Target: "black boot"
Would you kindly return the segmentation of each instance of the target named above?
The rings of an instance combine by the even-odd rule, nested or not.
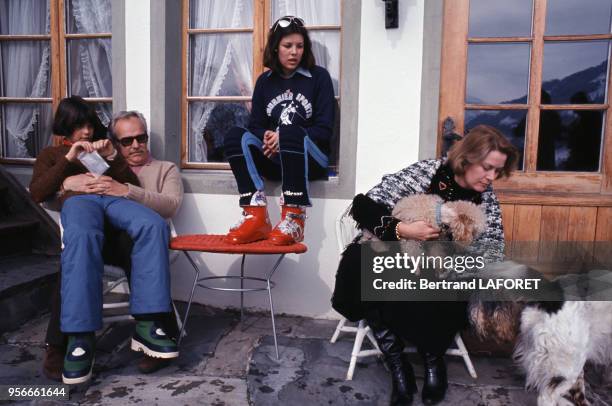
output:
[[[421,354],[424,362],[424,385],[422,391],[422,400],[424,404],[431,405],[438,403],[444,399],[448,385],[446,365],[443,356],[438,356],[430,353]]]
[[[413,369],[410,363],[404,357],[402,353],[404,345],[400,338],[388,329],[384,328],[377,329],[370,326],[382,353],[385,362],[391,373],[392,379],[392,392],[390,405],[395,406],[411,405],[413,401],[413,394],[417,392],[417,388]]]

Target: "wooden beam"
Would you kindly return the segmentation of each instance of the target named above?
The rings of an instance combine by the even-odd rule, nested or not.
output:
[[[55,112],[62,97],[61,60],[61,48],[59,35],[60,31],[59,6],[58,0],[51,0],[49,5],[50,9],[50,29],[51,37],[50,60],[50,75],[51,85],[52,107],[53,111]],[[62,137],[52,135],[52,145],[60,145]]]
[[[66,38],[64,39],[97,39],[110,38],[112,37],[112,33],[76,33],[70,34],[66,33],[64,37]]]
[[[336,31],[341,29],[341,26],[337,25],[306,25],[305,27],[307,28],[309,32],[314,31]]]
[[[597,212],[597,207],[570,207],[568,225],[568,241],[594,241],[596,232]]]
[[[612,34],[593,34],[589,35],[562,35],[548,36],[544,36],[544,41],[580,41],[603,40],[607,40],[612,39]]]
[[[468,21],[469,15],[469,0],[444,0],[443,19],[442,47],[440,89],[437,147],[437,155],[441,154],[443,122],[448,117],[452,118],[455,124],[457,133],[462,134],[464,129],[464,112],[466,85]]]
[[[533,37],[470,37],[468,39],[468,43],[506,43],[527,42],[531,42],[533,39]]]
[[[606,110],[609,108],[609,104],[604,104],[544,104],[540,105],[540,110]]]
[[[86,102],[91,103],[112,103],[112,97],[85,97],[83,98]]]
[[[198,169],[221,170],[231,170],[229,163],[219,162],[196,163],[191,162],[187,163],[187,162],[182,165],[183,168],[188,169]]]
[[[498,191],[496,194],[501,204],[540,204],[552,206],[582,206],[605,207],[612,207],[612,197],[595,193],[569,193],[555,192],[547,193],[514,192]]]
[[[234,33],[248,33],[253,32],[253,28],[246,28],[235,28],[191,28],[187,30],[188,34],[192,35],[197,34],[216,34],[223,33],[221,34]]]
[[[612,207],[599,207],[597,215],[597,224],[595,237],[595,241],[612,241]]]
[[[566,241],[568,234],[568,220],[570,207],[566,206],[546,205],[542,207],[541,217],[540,238],[541,241]]]
[[[527,191],[545,193],[563,192],[564,193],[600,193],[602,175],[598,173],[572,172],[514,172],[510,178],[497,180],[493,183],[496,191],[509,191],[513,192],[522,191]]]
[[[512,253],[513,259],[520,261],[525,261],[532,262],[537,261],[539,254],[539,248],[537,244],[526,244],[523,242],[536,242],[540,240],[541,214],[541,206],[537,205],[516,205],[514,215]]]
[[[540,122],[540,108],[541,98],[542,76],[543,54],[544,42],[543,38],[545,30],[546,12],[546,0],[535,0],[534,5],[533,30],[533,35],[534,39],[532,43],[531,52],[530,78],[529,95],[528,99],[529,109],[527,115],[527,122],[525,138],[524,159],[524,167],[526,171],[532,171],[536,170],[537,158],[538,137]]]
[[[47,40],[51,39],[51,35],[47,34],[29,34],[25,35],[0,35],[0,41],[34,41]]]
[[[71,93],[68,88],[68,67],[69,65],[67,59],[67,46],[65,37],[66,33],[65,14],[65,0],[58,0],[58,35],[59,39],[58,43],[60,55],[58,68],[60,72],[60,98],[66,96]]]
[[[602,148],[601,152],[602,156],[601,167],[602,179],[600,193],[608,196],[612,198],[612,112],[607,111],[605,118],[605,125],[604,127]],[[607,101],[608,106],[611,102],[610,90],[612,85],[612,64],[608,63],[607,82],[607,87],[608,91],[606,93]]]
[[[43,98],[32,98],[10,97],[0,97],[0,103],[53,103],[53,98],[49,97]]]
[[[251,96],[188,96],[187,99],[189,101],[215,102],[232,102],[230,101],[246,102],[251,101]]]
[[[182,97],[181,104],[181,167],[184,168],[188,160],[187,142],[188,134],[188,112],[189,104],[187,98],[189,94],[188,87],[188,70],[189,60],[188,62],[189,36],[188,32],[189,26],[189,0],[182,0],[182,39],[181,43],[182,53],[181,64],[182,62],[181,75],[181,93]]]
[[[253,55],[252,83],[254,88],[257,79],[263,70],[264,69],[263,62],[263,56],[266,39],[266,30],[261,23],[266,20],[265,11],[265,5],[263,0],[254,0],[253,19],[253,27],[255,28],[253,34]]]
[[[527,110],[530,105],[524,104],[470,104],[466,104],[465,107],[466,110]]]

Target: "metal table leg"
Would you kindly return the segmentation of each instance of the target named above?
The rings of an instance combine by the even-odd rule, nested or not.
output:
[[[214,276],[199,278],[200,272],[198,267],[187,251],[183,251],[188,260],[191,264],[195,272],[195,276],[186,311],[178,342],[180,342],[183,337],[193,298],[196,285],[205,288],[213,290],[240,292],[241,297],[240,300],[241,310],[240,315],[242,323],[244,311],[244,292],[261,291],[265,290],[268,292],[275,350],[277,360],[280,360],[279,356],[277,336],[275,322],[275,315],[272,295],[271,290],[275,285],[272,278],[286,254],[281,254],[265,278],[244,276],[245,270],[245,263],[247,254],[243,254],[241,265],[241,273],[240,277],[236,276]],[[214,279],[240,279],[240,288],[225,288],[208,286],[200,282]],[[244,282],[245,279],[258,281],[267,283],[265,288],[244,288]]]
[[[240,288],[240,321],[242,324],[244,313],[243,315],[244,299],[244,269],[246,257],[246,253],[242,255],[241,266]]]
[[[195,291],[196,285],[199,279],[200,271],[196,264],[191,257],[187,251],[183,251],[186,257],[191,264],[193,268],[195,273],[194,280],[189,298],[187,307],[177,342],[179,345],[185,333],[188,320],[189,313]]]
[[[275,318],[273,302],[271,291],[271,278],[285,256],[283,253],[278,259],[270,272],[266,277],[267,283],[267,288],[269,299],[272,325],[274,342],[276,355],[276,359],[279,360],[279,353],[278,349],[277,336],[275,324]]]

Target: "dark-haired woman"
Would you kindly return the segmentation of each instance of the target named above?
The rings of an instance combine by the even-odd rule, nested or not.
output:
[[[30,192],[34,201],[42,202],[51,198],[62,189],[62,184],[65,179],[73,175],[87,173],[87,169],[78,161],[78,155],[82,152],[91,152],[95,150],[106,160],[110,167],[107,174],[121,183],[128,183],[139,184],[136,176],[129,168],[124,159],[117,154],[110,140],[106,139],[106,128],[103,126],[93,108],[89,105],[79,96],[72,96],[62,100],[58,106],[54,119],[52,130],[54,134],[63,137],[61,145],[48,147],[42,150],[38,156],[34,165],[32,179],[30,185]],[[71,192],[59,196],[62,202],[75,193]]]
[[[335,103],[333,87],[329,73],[323,68],[315,64],[310,38],[302,20],[291,15],[278,19],[269,31],[267,44],[264,53],[264,65],[270,69],[262,74],[257,80],[252,99],[252,109],[248,128],[235,127],[225,136],[224,149],[237,183],[240,196],[239,203],[243,210],[242,217],[236,226],[232,227],[226,237],[226,241],[235,244],[241,244],[268,238],[273,244],[286,245],[303,240],[305,221],[305,207],[311,205],[308,193],[308,180],[327,178],[329,143],[332,132],[335,110]],[[267,211],[263,178],[282,181],[281,207],[281,221],[272,229]]]
[[[448,159],[422,160],[394,174],[384,176],[382,181],[365,195],[357,195],[353,201],[351,214],[362,229],[366,229],[384,241],[396,241],[400,239],[424,241],[438,239],[440,231],[437,226],[420,221],[406,224],[392,217],[391,210],[400,199],[408,195],[424,193],[438,195],[445,201],[464,200],[483,205],[487,218],[486,230],[472,243],[488,262],[503,259],[504,239],[499,203],[491,187],[495,179],[509,176],[516,166],[518,155],[514,147],[496,128],[481,125],[474,128],[448,151]],[[335,309],[351,321],[366,319],[372,330],[392,375],[393,390],[391,405],[410,405],[417,388],[412,367],[402,355],[404,347],[403,338],[413,343],[422,357],[425,369],[422,399],[425,404],[436,404],[444,398],[447,387],[447,376],[444,355],[458,332],[467,326],[466,302],[361,302],[359,274],[361,253],[358,240],[347,247],[339,264],[332,304]]]

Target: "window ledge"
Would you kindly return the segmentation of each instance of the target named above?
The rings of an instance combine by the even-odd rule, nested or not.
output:
[[[572,206],[595,207],[612,207],[612,196],[593,193],[542,193],[538,193],[499,191],[495,191],[501,204],[549,205],[556,206]]]
[[[183,169],[181,172],[186,193],[221,194],[238,194],[235,180],[231,172],[220,170],[205,170]],[[334,176],[326,180],[310,181],[309,186],[310,198],[331,198],[338,199],[347,198],[352,198],[354,193],[354,185],[348,185],[348,181],[340,176]],[[281,190],[280,182],[274,181],[265,181],[265,191],[268,196],[280,196]]]

